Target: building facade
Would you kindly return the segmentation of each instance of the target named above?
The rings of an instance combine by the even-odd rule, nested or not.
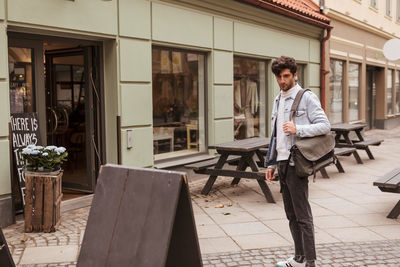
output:
[[[329,21],[312,1],[307,1],[308,10],[264,0],[263,7],[258,1],[208,0],[172,0],[168,1],[150,0],[64,0],[58,1],[0,0],[0,152],[0,226],[12,223],[15,204],[18,200],[18,188],[12,165],[13,144],[9,130],[10,116],[16,113],[37,113],[42,144],[64,146],[69,150],[69,161],[64,167],[63,188],[93,192],[100,164],[113,163],[142,167],[159,167],[168,162],[205,156],[212,152],[207,147],[212,144],[257,136],[269,136],[269,120],[273,96],[280,91],[270,71],[271,60],[282,55],[294,56],[299,64],[299,83],[320,95],[321,45]]]
[[[389,129],[400,125],[400,61],[388,61],[383,54],[383,47],[386,41],[396,38],[400,38],[400,1],[396,0],[379,1],[363,0],[341,1],[333,1],[327,0],[325,4],[324,12],[331,20],[332,31],[328,44],[327,64],[330,68],[329,77],[326,82],[326,111],[329,116],[331,123],[355,123],[359,122],[366,123],[369,128],[376,128]]]

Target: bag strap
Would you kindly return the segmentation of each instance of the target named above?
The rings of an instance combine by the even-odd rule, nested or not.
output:
[[[302,97],[305,92],[310,91],[312,90],[308,89],[301,89],[296,95],[295,99],[291,107],[290,114],[290,119],[291,121],[293,117],[297,110]]]

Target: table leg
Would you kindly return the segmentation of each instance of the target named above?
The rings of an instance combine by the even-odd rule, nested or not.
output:
[[[325,168],[324,167],[319,170],[321,173],[323,178],[329,178],[329,177]]]
[[[338,144],[340,143],[340,138],[342,134],[341,132],[336,132],[335,137],[335,143]]]
[[[344,138],[347,144],[352,147],[354,146],[352,141],[350,140],[349,136],[349,132],[345,132],[347,133],[343,133]],[[353,154],[358,164],[363,164],[363,162],[360,157],[357,151],[354,151]]]
[[[236,170],[241,171],[245,171],[248,165],[244,157],[242,157],[239,162],[237,167]],[[240,182],[240,178],[239,177],[235,177],[232,181],[231,185],[233,186],[238,184]]]
[[[270,190],[264,179],[257,179],[257,181],[262,191],[265,196],[267,201],[270,203],[276,203]],[[253,159],[253,153],[252,153],[245,156],[246,159],[248,164],[254,173],[255,172],[259,172],[259,170]]]
[[[361,133],[362,129],[358,129],[360,130],[355,130],[356,134],[359,139],[359,141],[364,141],[364,139]]]
[[[261,152],[260,150],[256,150],[256,154],[261,163],[264,164],[265,160],[264,156]]]
[[[363,162],[360,157],[357,151],[354,151],[353,154],[358,164],[363,164]]]
[[[209,195],[208,194],[216,180],[217,176],[215,175],[211,175],[207,181],[201,192],[201,194],[205,195]],[[222,169],[223,165],[225,164],[227,159],[229,155],[227,153],[223,153],[220,157],[216,165],[215,164],[215,169]]]
[[[387,218],[395,219],[399,216],[400,212],[400,200],[391,211],[388,215]]]
[[[369,159],[374,159],[374,157],[371,152],[368,146],[365,148],[365,150],[368,155]]]
[[[345,172],[338,158],[336,160],[336,164],[335,164],[339,172],[340,173],[344,173]]]

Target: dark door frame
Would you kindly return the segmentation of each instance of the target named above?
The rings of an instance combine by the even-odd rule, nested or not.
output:
[[[104,90],[104,80],[103,52],[103,42],[78,39],[57,37],[54,36],[40,35],[16,32],[8,32],[8,39],[9,46],[17,47],[34,48],[34,54],[32,60],[34,66],[33,73],[35,96],[35,106],[40,121],[46,122],[46,103],[44,73],[36,70],[44,70],[44,65],[43,54],[44,46],[43,48],[44,41],[54,41],[74,44],[81,47],[85,55],[85,66],[90,60],[92,67],[86,70],[89,75],[94,69],[96,74],[92,82],[88,78],[86,82],[93,93],[92,86],[95,85],[97,90],[96,94],[100,100],[96,104],[97,112],[96,123],[91,123],[97,127],[94,131],[95,140],[94,144],[91,137],[86,138],[87,145],[91,147],[97,143],[95,150],[88,159],[88,164],[87,168],[91,171],[92,188],[75,188],[82,191],[93,192],[101,163],[106,162],[105,121]],[[43,145],[46,145],[46,124],[41,125],[41,136],[44,141]],[[93,100],[91,103],[87,104],[88,110],[93,110]]]

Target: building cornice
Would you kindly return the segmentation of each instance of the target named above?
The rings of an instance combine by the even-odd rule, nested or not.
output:
[[[386,32],[378,28],[365,23],[365,22],[359,20],[348,16],[339,12],[335,10],[330,9],[326,9],[325,11],[327,16],[332,19],[335,19],[363,30],[367,31],[384,38],[389,39],[398,38],[398,37],[392,34]]]

